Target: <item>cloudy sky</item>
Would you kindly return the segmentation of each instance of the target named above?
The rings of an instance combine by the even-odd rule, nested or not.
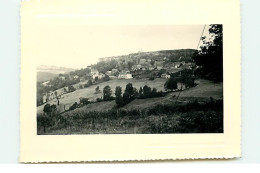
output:
[[[124,55],[141,51],[145,52],[150,51],[191,48],[196,49],[201,34],[203,29],[204,25],[74,25],[39,25],[30,36],[32,42],[35,43],[34,48],[30,51],[31,55],[37,57],[38,61],[38,65],[59,66],[77,68],[83,68],[90,64],[98,62],[98,58],[120,55]],[[206,36],[208,32],[208,25],[204,32]]]

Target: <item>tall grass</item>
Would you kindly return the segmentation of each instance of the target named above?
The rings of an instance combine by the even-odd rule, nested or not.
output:
[[[184,104],[165,104],[167,105],[160,104],[152,108],[139,110],[139,109],[128,110],[123,108],[113,108],[107,111],[98,112],[100,111],[74,110],[59,114],[45,115],[45,117],[51,121],[46,123],[46,119],[42,120],[43,115],[39,115],[37,120],[38,126],[38,134],[84,134],[101,133],[105,134],[110,133],[154,133],[219,133],[223,132],[223,100],[218,100],[210,99],[209,101],[201,103],[195,100]],[[44,122],[46,126],[43,126]]]

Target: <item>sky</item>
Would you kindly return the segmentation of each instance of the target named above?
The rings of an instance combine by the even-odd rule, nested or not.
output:
[[[99,58],[120,55],[126,55],[131,53],[162,50],[183,49],[189,48],[196,49],[203,29],[204,25],[39,25],[30,33],[30,37],[29,41],[34,44],[33,48],[30,52],[31,56],[37,57],[37,65],[42,65],[66,67],[77,68],[83,68],[98,62]],[[207,25],[203,35],[207,35],[208,31],[208,27]]]

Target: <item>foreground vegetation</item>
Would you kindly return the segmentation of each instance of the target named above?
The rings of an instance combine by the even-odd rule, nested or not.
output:
[[[132,109],[118,108],[114,107],[105,111],[89,111],[85,109],[78,109],[60,114],[56,114],[55,111],[47,114],[42,114],[37,116],[38,132],[39,135],[44,134],[64,134],[62,135],[71,134],[133,134],[137,133],[142,134],[178,133],[223,133],[223,99],[215,100],[211,98],[206,101],[202,102],[195,100],[187,103],[181,102],[174,104],[159,104],[155,107],[143,109]]]

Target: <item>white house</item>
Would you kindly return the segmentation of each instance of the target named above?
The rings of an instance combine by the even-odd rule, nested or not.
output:
[[[99,79],[101,79],[105,77],[105,74],[101,73],[99,73],[98,78]]]
[[[49,85],[47,84],[51,81],[45,81],[47,82],[43,82],[42,85],[47,86]]]
[[[118,77],[118,79],[129,79],[133,78],[132,75],[133,74],[125,73],[120,73]]]
[[[98,79],[99,75],[98,73],[93,73],[92,76],[93,81],[97,76]]]
[[[161,75],[161,78],[164,78],[169,79],[170,77],[170,75],[164,73],[164,74]]]

